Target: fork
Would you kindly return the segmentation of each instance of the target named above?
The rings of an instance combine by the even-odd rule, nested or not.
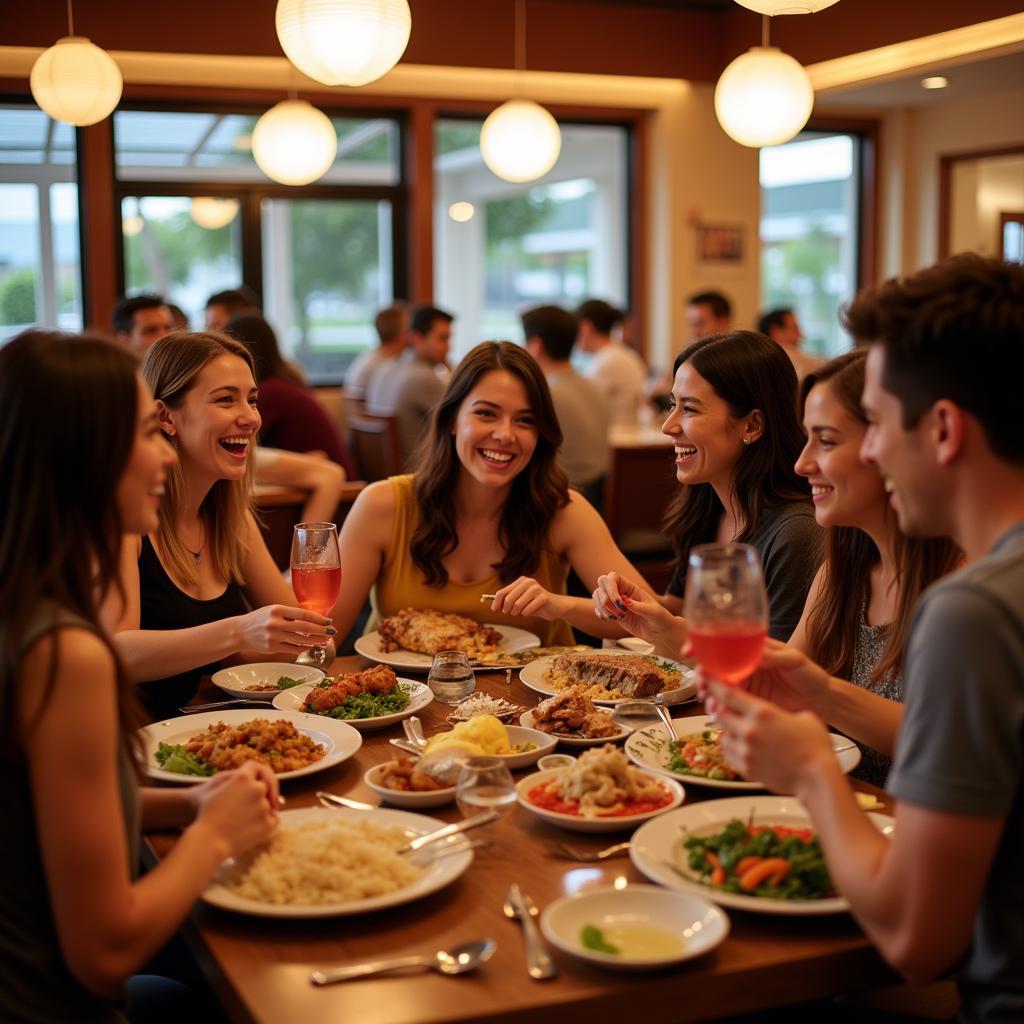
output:
[[[549,855],[564,859],[582,862],[596,862],[627,852],[631,844],[627,840],[597,851],[585,851],[576,849],[557,841],[548,849]]]

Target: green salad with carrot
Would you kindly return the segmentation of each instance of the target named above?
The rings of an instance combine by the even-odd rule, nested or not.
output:
[[[730,893],[782,900],[814,900],[836,896],[836,890],[825,862],[818,837],[811,828],[796,828],[779,825],[755,825],[734,818],[719,832],[711,836],[688,836],[684,842],[690,870],[698,873],[706,884]]]

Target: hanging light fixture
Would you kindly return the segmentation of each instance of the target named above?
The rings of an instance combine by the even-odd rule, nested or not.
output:
[[[815,13],[835,4],[839,0],[735,0],[739,5],[763,15],[771,17],[779,15],[795,15]]]
[[[191,198],[190,209],[191,219],[200,227],[209,230],[217,230],[227,225],[234,219],[238,212],[239,204],[237,200],[232,198],[222,198],[207,196],[200,196]]]
[[[326,115],[306,101],[293,98],[279,103],[263,114],[257,122],[252,133],[252,150],[255,161],[262,171],[278,183],[290,185],[306,185],[321,177],[333,163],[337,152],[337,136],[333,125]]]
[[[503,103],[489,115],[482,126],[480,141],[481,152],[485,163],[493,173],[507,181],[519,183],[535,180],[549,171],[555,164],[560,153],[561,141],[560,129],[553,116],[542,106],[530,100],[519,98]],[[516,0],[515,19],[515,71],[517,88],[521,83],[522,73],[525,69],[526,36],[525,31],[525,0]]]
[[[378,79],[392,69],[406,49],[411,31],[411,14],[407,0],[278,0],[275,19],[278,38],[287,57],[305,75],[327,85],[361,86]]]
[[[724,131],[739,144],[755,148],[781,144],[790,140],[805,126],[813,107],[814,93],[810,78],[799,62],[778,48],[768,46],[768,16],[764,17],[763,46],[754,47],[731,62],[719,77],[714,96],[716,115]]]
[[[105,119],[116,107],[122,94],[123,78],[117,65],[107,52],[98,47],[85,37],[74,35],[72,7],[68,0],[69,35],[60,39],[37,58],[30,72],[30,90],[37,105],[53,119],[77,126],[87,126]]]

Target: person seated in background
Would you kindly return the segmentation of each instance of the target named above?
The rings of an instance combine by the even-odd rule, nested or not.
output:
[[[688,298],[685,313],[691,341],[695,342],[712,335],[723,334],[731,331],[732,315],[732,305],[728,298],[716,289],[694,293]]]
[[[534,357],[546,379],[563,437],[557,460],[568,477],[570,485],[580,491],[592,505],[601,508],[604,481],[609,468],[610,452],[608,438],[610,419],[607,398],[595,384],[575,371],[569,361],[577,334],[577,322],[571,313],[557,306],[550,305],[537,307],[524,313],[521,318],[527,351]]]
[[[264,485],[289,488],[308,492],[299,517],[299,522],[334,522],[345,488],[347,477],[343,467],[319,455],[302,454],[259,445],[254,452],[254,482],[256,486]]]
[[[549,390],[537,362],[521,347],[510,342],[484,342],[469,352],[455,370],[426,427],[413,473],[370,484],[358,497],[341,528],[340,545],[346,581],[333,614],[340,636],[348,633],[372,588],[376,612],[386,617],[409,607],[458,613],[479,622],[522,626],[536,633],[544,645],[573,643],[570,624],[588,626],[595,621],[589,603],[580,615],[578,602],[563,595],[568,571],[572,568],[591,588],[606,565],[634,578],[640,577],[615,544],[599,513],[577,492],[572,490],[556,459],[562,437]],[[485,592],[498,595],[491,606],[479,600]],[[559,613],[565,601],[568,619]]]
[[[783,348],[792,361],[799,379],[803,380],[808,374],[822,365],[824,360],[804,352],[800,347],[800,342],[803,338],[802,331],[792,308],[784,307],[769,311],[760,317],[757,328],[759,332],[769,337]]]
[[[150,347],[173,329],[171,313],[163,298],[152,294],[143,294],[129,297],[121,297],[115,305],[112,317],[114,334],[117,341],[140,359]]]
[[[239,339],[252,353],[259,392],[259,406],[261,419],[260,444],[293,452],[319,454],[342,467],[350,480],[357,475],[352,457],[325,409],[305,382],[299,370],[282,356],[272,326],[257,312],[249,310],[233,317],[225,327],[225,333]]]
[[[242,343],[225,334],[181,333],[169,335],[147,352],[140,372],[157,400],[159,425],[178,457],[167,473],[166,492],[159,509],[159,524],[152,536],[127,538],[122,551],[120,582],[126,599],[123,604],[112,594],[104,609],[104,621],[141,701],[156,720],[170,717],[194,696],[200,679],[218,668],[224,659],[241,652],[245,661],[289,660],[333,634],[327,617],[302,609],[271,558],[251,509],[251,453],[260,424],[251,353]]]
[[[187,316],[181,307],[172,303],[167,303],[167,308],[171,316],[172,330],[179,331],[186,331],[190,330],[190,324]]]
[[[647,639],[668,657],[677,657],[687,634],[682,612],[690,548],[700,543],[751,543],[761,555],[769,603],[769,636],[788,641],[800,621],[810,587],[822,560],[823,533],[815,521],[809,486],[793,468],[805,441],[796,410],[797,379],[791,363],[778,346],[756,332],[738,331],[693,342],[675,361],[674,408],[661,429],[673,439],[677,480],[683,485],[667,511],[663,527],[675,546],[674,573],[659,603],[633,582],[608,573],[593,595],[593,609],[599,617],[618,621],[630,634]]]
[[[622,313],[606,302],[590,298],[576,309],[578,325],[576,340],[582,352],[591,354],[592,358],[584,371],[586,377],[594,383],[608,400],[612,426],[634,426],[645,400],[647,368],[637,352],[612,338],[612,332],[623,320]]]
[[[413,312],[409,333],[409,350],[400,357],[382,364],[370,379],[365,401],[367,413],[374,415],[395,417],[401,460],[408,468],[432,412],[444,392],[449,348],[454,316],[433,306],[421,306]]]
[[[210,296],[205,307],[205,331],[222,331],[232,317],[241,312],[260,308],[257,296],[248,289],[239,288],[221,291]]]
[[[374,320],[374,326],[380,342],[377,348],[364,351],[351,363],[345,375],[344,384],[346,396],[356,399],[365,399],[370,379],[376,370],[387,361],[397,359],[405,350],[408,343],[409,315],[404,305],[396,304],[379,311]]]
[[[191,787],[139,788],[142,766],[132,737],[141,717],[130,683],[97,613],[98,597],[117,590],[115,581],[122,530],[141,535],[156,528],[160,493],[175,456],[158,429],[156,406],[127,351],[95,338],[31,331],[14,338],[0,352],[0,565],[0,686],[4,789],[0,810],[4,870],[0,874],[0,1014],[6,1020],[120,1022],[164,1019],[188,1012],[193,1020],[209,1019],[194,993],[164,977],[134,976],[171,938],[223,861],[267,842],[277,823],[278,787],[272,770],[254,762]],[[185,829],[170,856],[139,878],[139,849],[142,830]]]
[[[954,971],[962,1001],[957,1021],[981,1024],[1024,1020],[1024,896],[1020,868],[1024,855],[1024,443],[1019,423],[1019,383],[1024,373],[1024,266],[966,253],[902,279],[894,279],[859,294],[843,314],[852,337],[869,345],[862,402],[869,424],[860,453],[881,472],[902,532],[915,537],[950,536],[966,553],[967,566],[931,587],[919,600],[905,646],[905,711],[889,720],[894,759],[887,787],[894,801],[892,834],[883,835],[859,808],[848,782],[840,772],[825,727],[833,702],[845,695],[830,676],[796,649],[768,645],[762,667],[739,689],[705,680],[705,689],[719,720],[725,756],[736,769],[778,792],[794,794],[809,811],[835,884],[849,902],[854,916],[888,962],[916,985]]]

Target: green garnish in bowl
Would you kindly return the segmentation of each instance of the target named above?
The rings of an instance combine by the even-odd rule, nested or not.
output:
[[[603,932],[595,926],[588,924],[581,929],[580,938],[582,944],[585,948],[604,953],[616,955],[620,953],[620,949],[605,940]]]

